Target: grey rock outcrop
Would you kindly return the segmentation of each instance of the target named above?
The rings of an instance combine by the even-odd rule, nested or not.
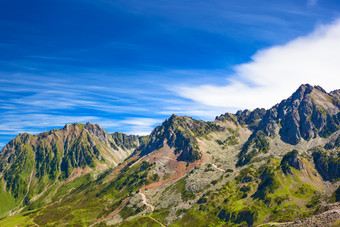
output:
[[[102,127],[97,124],[92,124],[91,122],[87,122],[84,127],[90,134],[91,135],[96,137],[102,141],[107,143],[108,141],[108,134]]]
[[[338,96],[338,92],[332,92],[328,94],[325,90],[318,86],[314,87],[308,84],[305,85],[301,85],[297,91],[290,97],[268,110],[262,121],[260,122],[258,130],[263,130],[267,136],[276,136],[276,130],[279,129],[279,135],[283,141],[293,145],[299,143],[302,139],[309,140],[318,136],[323,137],[327,137],[340,128],[340,119],[339,108],[337,104],[339,100]]]
[[[340,176],[340,152],[334,153],[328,153],[321,149],[317,151],[312,154],[315,166],[320,175],[322,176],[324,180],[331,181],[337,180]]]
[[[210,122],[206,122],[194,119],[186,116],[180,117],[173,114],[170,118],[164,121],[162,125],[155,128],[150,135],[150,140],[148,144],[142,149],[141,155],[146,155],[151,152],[155,150],[159,149],[163,147],[164,143],[168,144],[170,148],[174,148],[175,155],[178,155],[177,160],[182,161],[192,162],[201,158],[198,143],[195,136],[202,136],[212,131],[220,130],[220,127]]]
[[[284,173],[287,174],[292,174],[292,172],[290,168],[288,167],[292,167],[298,170],[302,170],[303,168],[303,164],[300,157],[298,155],[298,151],[294,150],[288,153],[282,158],[281,163],[281,167]]]

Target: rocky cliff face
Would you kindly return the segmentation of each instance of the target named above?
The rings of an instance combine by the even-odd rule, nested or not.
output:
[[[149,136],[140,137],[133,135],[127,135],[123,133],[117,132],[113,133],[112,132],[111,136],[114,141],[115,145],[117,146],[116,149],[119,147],[125,150],[132,149],[134,149],[138,147],[143,144],[143,138],[145,139]],[[112,145],[113,147],[115,146],[113,145]]]
[[[306,84],[300,86],[297,91],[293,93],[293,95],[287,99],[267,110],[265,114],[258,124],[253,133],[242,149],[239,156],[240,160],[238,164],[243,165],[247,163],[260,152],[267,152],[268,140],[264,137],[272,138],[279,136],[282,141],[292,145],[296,145],[302,140],[308,141],[317,137],[327,138],[340,128],[339,90],[328,93],[325,90],[318,86],[313,86]],[[239,113],[240,116],[250,116],[250,114]]]
[[[251,129],[255,129],[260,121],[264,116],[266,114],[266,110],[263,108],[256,108],[256,109],[252,111],[246,110],[242,111],[240,110],[235,114],[237,117],[238,122],[242,125],[246,125]]]
[[[297,91],[289,98],[276,105],[268,111],[259,125],[259,130],[263,130],[267,136],[275,136],[278,130],[283,141],[293,145],[297,144],[303,139],[307,141],[318,136],[326,138],[340,128],[339,98],[338,92],[334,92],[328,93],[319,86],[312,86],[307,84],[305,85],[301,85]]]
[[[298,151],[296,150],[292,150],[294,151],[289,152],[283,157],[281,161],[281,165],[282,171],[286,174],[293,174],[290,168],[291,167],[292,167],[298,170],[302,170],[303,168],[303,164],[300,157],[298,155]]]
[[[312,155],[314,162],[315,166],[319,173],[323,178],[325,180],[330,181],[334,181],[340,178],[340,134],[339,136],[332,139],[322,148],[323,147],[317,147],[312,149],[313,152]]]
[[[317,151],[313,153],[313,158],[315,166],[319,173],[323,178],[325,180],[329,181],[333,181],[340,178],[340,152],[337,153],[337,154],[326,152],[322,150]]]
[[[248,110],[241,110],[237,111],[235,115],[234,114],[226,113],[221,115],[215,118],[217,119],[214,120],[223,121],[221,122],[230,121],[236,123],[234,124],[239,124],[247,127],[251,130],[255,130],[262,119],[266,113],[266,110],[263,108],[256,108],[256,109],[252,111]]]
[[[182,161],[192,162],[196,160],[200,159],[201,155],[199,149],[198,143],[195,136],[202,136],[212,131],[216,131],[220,129],[220,127],[210,122],[199,121],[189,117],[180,117],[173,114],[170,118],[164,121],[162,125],[155,128],[150,135],[150,140],[146,146],[142,150],[141,155],[146,155],[152,151],[160,149],[166,142],[170,148],[174,148],[176,156],[178,154],[177,160]]]

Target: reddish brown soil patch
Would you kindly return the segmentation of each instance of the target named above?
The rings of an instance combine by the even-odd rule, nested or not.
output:
[[[159,187],[168,182],[171,182],[177,180],[181,178],[186,174],[192,169],[196,166],[202,163],[202,160],[199,160],[195,162],[189,164],[189,166],[185,166],[188,164],[185,162],[181,162],[175,161],[178,163],[174,163],[176,162],[171,160],[167,163],[168,166],[168,164],[174,168],[175,172],[171,177],[165,180],[161,180],[157,182],[153,183],[150,184],[142,187],[141,190],[150,189],[154,189]]]
[[[179,155],[175,155],[174,150],[169,147],[166,142],[165,142],[163,147],[160,149],[151,153],[143,159],[151,163],[166,159],[167,161],[165,165],[165,166],[169,171],[173,171],[174,173],[170,178],[156,182],[150,184],[142,187],[141,190],[150,189],[154,189],[159,187],[168,182],[174,181],[179,179],[189,172],[192,169],[203,162],[203,159],[201,159],[192,163],[189,163],[181,161],[177,161],[177,159]]]

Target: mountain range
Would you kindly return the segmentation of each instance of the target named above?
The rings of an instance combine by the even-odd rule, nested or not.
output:
[[[340,226],[340,89],[327,93],[322,87],[303,84],[291,96],[269,109],[241,110],[235,114],[227,113],[221,115],[211,122],[196,120],[190,117],[173,115],[153,130],[149,136],[137,136],[120,133],[108,133],[98,125],[90,123],[82,124],[77,123],[36,135],[25,133],[19,135],[4,146],[0,154],[0,226],[186,226],[306,226]]]

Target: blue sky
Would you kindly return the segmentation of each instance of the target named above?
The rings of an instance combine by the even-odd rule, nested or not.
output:
[[[324,1],[310,0],[228,0],[194,1],[160,0],[156,1],[118,0],[48,0],[1,0],[0,8],[0,148],[19,133],[24,132],[37,133],[54,128],[59,128],[68,123],[89,121],[99,124],[109,132],[119,131],[131,134],[146,134],[172,114],[188,115],[198,119],[213,120],[216,115],[247,108],[264,107],[268,108],[278,102],[296,89],[299,83],[319,84],[329,90],[339,88],[340,82],[335,73],[339,72],[337,61],[331,66],[328,59],[334,59],[340,50],[336,44],[340,39],[338,35],[340,12],[340,3],[335,0]],[[324,64],[313,64],[322,60],[307,57],[317,55],[328,61]],[[315,72],[325,72],[326,78]],[[309,61],[302,61],[306,56]],[[268,65],[272,60],[275,64]]]

